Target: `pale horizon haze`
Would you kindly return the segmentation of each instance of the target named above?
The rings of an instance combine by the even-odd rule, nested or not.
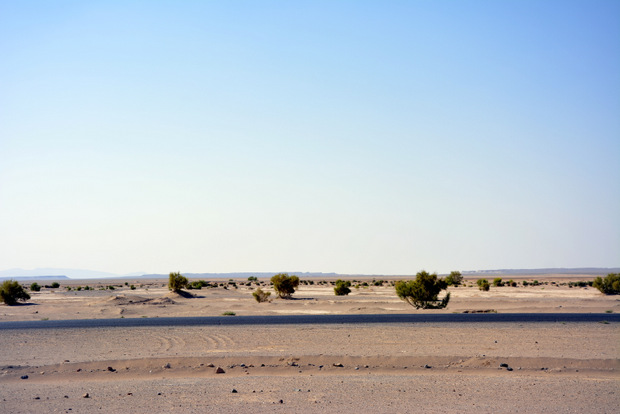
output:
[[[413,274],[422,269],[434,272],[483,269],[620,266],[620,7],[619,1],[156,1],[22,1],[0,0],[0,268],[82,268],[114,273],[297,271],[354,274]]]

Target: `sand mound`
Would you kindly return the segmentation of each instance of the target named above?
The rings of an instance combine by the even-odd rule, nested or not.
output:
[[[191,293],[184,291],[172,291],[170,292],[163,297],[165,297],[173,299],[187,299],[196,298],[197,296]]]
[[[166,296],[166,297],[157,298],[149,300],[146,304],[160,305],[171,304],[175,304],[176,302],[172,299],[171,298]]]
[[[103,301],[104,303],[109,304],[120,306],[137,305],[160,305],[173,304],[177,303],[168,295],[163,297],[155,298],[147,298],[139,296],[133,296],[117,295],[112,297],[108,298]]]
[[[131,296],[121,295],[117,295],[104,299],[103,302],[105,303],[117,305],[123,305],[140,304],[145,303],[151,301],[151,299],[139,296]]]

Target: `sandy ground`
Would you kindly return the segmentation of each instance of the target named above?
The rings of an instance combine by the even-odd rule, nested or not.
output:
[[[168,291],[166,280],[130,280],[127,287],[120,280],[97,281],[90,280],[74,281],[62,281],[59,289],[43,289],[39,292],[30,292],[32,299],[25,305],[9,307],[0,305],[0,321],[20,320],[155,317],[190,316],[218,316],[226,312],[233,312],[238,315],[317,314],[436,313],[448,313],[478,310],[493,310],[499,312],[563,312],[620,312],[620,303],[617,296],[605,296],[592,287],[578,288],[569,288],[565,283],[578,280],[592,280],[593,277],[564,278],[539,276],[536,280],[546,285],[510,287],[493,287],[487,292],[482,292],[469,280],[466,287],[450,288],[451,298],[448,308],[441,310],[416,310],[397,297],[393,286],[388,285],[353,288],[349,296],[335,296],[332,285],[301,285],[291,300],[276,299],[272,292],[271,302],[258,304],[251,295],[258,285],[244,286],[247,281],[237,280],[235,289],[227,280],[217,281],[227,287],[207,288],[189,291],[196,297],[190,300]],[[88,286],[94,290],[74,290],[78,287]],[[101,289],[110,285],[115,286],[115,290]],[[269,290],[269,286],[262,286],[262,290]],[[131,283],[137,289],[131,290]]]
[[[437,412],[582,412],[614,413],[620,405],[620,327],[618,323],[442,323],[417,323],[385,325],[352,325],[256,326],[0,330],[0,413],[93,412],[144,413],[173,412]],[[348,297],[335,297],[331,286],[301,286],[294,300],[274,300],[270,303],[255,303],[249,286],[194,290],[198,297],[189,299],[169,294],[161,281],[133,281],[137,289],[73,291],[44,289],[32,295],[31,305],[14,307],[0,306],[0,321],[14,320],[219,315],[229,310],[239,315],[263,314],[362,313],[420,313],[395,297],[392,286],[354,289]],[[492,309],[501,312],[600,312],[602,322],[606,311],[620,312],[618,297],[604,296],[594,289],[557,286],[559,279],[548,279],[549,284],[541,286],[491,288],[489,293],[470,287],[452,289],[452,301],[445,312]],[[216,373],[218,366],[226,372]]]

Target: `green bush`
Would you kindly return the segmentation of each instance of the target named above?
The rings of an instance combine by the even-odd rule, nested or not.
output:
[[[615,295],[620,294],[620,273],[610,273],[604,278],[598,277],[593,281],[592,286],[598,289],[603,293],[609,295]]]
[[[169,275],[169,281],[168,286],[170,291],[171,290],[177,292],[184,288],[188,287],[188,282],[187,278],[183,276],[178,272],[171,272]]]
[[[137,289],[136,288],[133,284],[131,286],[130,284],[130,289],[133,290]]]
[[[336,285],[334,288],[335,295],[340,296],[348,295],[351,291],[350,289],[351,283],[350,281],[344,281],[340,279],[336,281]]]
[[[438,279],[437,274],[430,274],[424,270],[416,274],[416,279],[411,281],[398,281],[395,285],[395,289],[398,296],[417,309],[439,309],[447,307],[450,297],[449,291],[442,300],[437,299],[441,290],[447,290],[447,282],[443,279]]]
[[[480,290],[485,291],[489,291],[490,287],[488,280],[483,278],[484,279],[478,279],[477,282],[476,282]]]
[[[200,290],[204,286],[203,282],[205,281],[194,281],[189,284],[188,284],[187,288],[190,289],[195,289]]]
[[[495,278],[493,281],[493,286],[498,287],[500,287],[504,285],[503,281],[502,283],[502,278]]]
[[[290,298],[293,293],[294,293],[300,282],[299,277],[295,276],[296,275],[290,276],[284,272],[279,274],[275,275],[271,278],[275,292],[281,298]]]
[[[458,271],[452,271],[446,278],[445,280],[448,285],[453,286],[451,285],[457,286],[461,284],[463,280],[463,278],[462,274]]]
[[[248,276],[248,281],[252,282],[253,281],[255,282],[259,279],[255,276],[250,276],[249,278]]]
[[[31,291],[35,291],[37,292],[41,290],[41,286],[36,282],[34,282],[30,285],[30,289]]]
[[[51,285],[51,288],[59,288],[60,286],[61,285],[57,282],[53,282]]]
[[[271,292],[267,292],[263,291],[259,286],[252,294],[256,301],[260,303],[265,302],[267,302],[269,297],[271,294]]]
[[[0,301],[1,301],[10,306],[16,305],[18,300],[25,301],[31,297],[17,281],[9,280],[5,280],[0,286]]]

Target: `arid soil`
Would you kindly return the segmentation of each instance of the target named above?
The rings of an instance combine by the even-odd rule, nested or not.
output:
[[[537,412],[614,413],[620,405],[620,325],[605,322],[605,312],[620,312],[618,297],[601,295],[596,289],[558,286],[561,279],[547,279],[547,285],[493,288],[485,293],[473,287],[451,288],[452,299],[446,311],[417,311],[397,298],[391,286],[359,288],[346,297],[334,297],[332,285],[302,285],[292,300],[276,299],[269,303],[258,303],[251,297],[251,286],[242,285],[213,288],[190,291],[197,297],[189,298],[169,293],[163,281],[132,281],[136,290],[123,285],[112,290],[71,291],[46,289],[32,294],[31,305],[11,307],[0,305],[0,321],[20,320],[221,315],[231,311],[238,315],[281,314],[455,312],[486,310],[501,312],[593,312],[602,314],[600,323],[437,323],[276,326],[235,326],[0,330],[0,413],[52,413],[114,412],[118,413],[201,412],[430,412]],[[74,286],[98,286],[92,281],[79,281]]]

